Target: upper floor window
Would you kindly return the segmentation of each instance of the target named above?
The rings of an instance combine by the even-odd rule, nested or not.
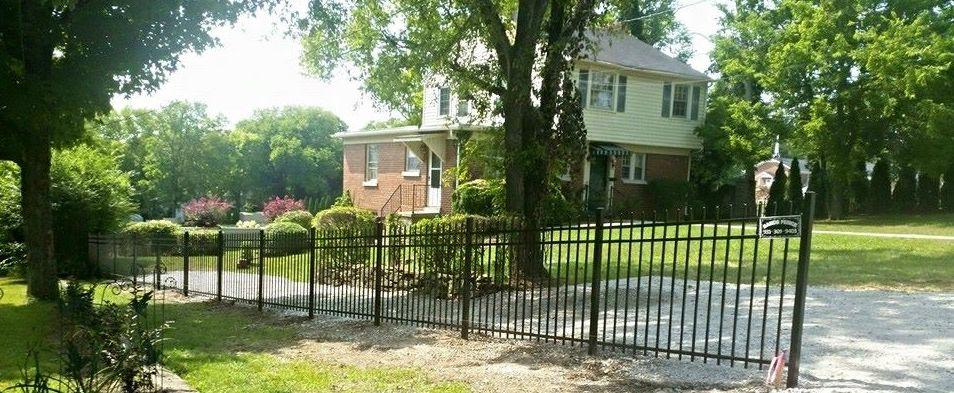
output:
[[[689,104],[689,85],[678,84],[674,86],[672,108],[672,116],[685,118],[687,115],[687,111]]]
[[[450,88],[446,87],[441,87],[439,90],[439,116],[449,116],[450,112]]]
[[[583,106],[589,108],[622,112],[625,110],[627,77],[610,72],[581,69],[578,76],[578,88]]]
[[[464,98],[458,98],[457,105],[457,116],[465,116],[469,115],[470,101]]]
[[[379,145],[375,144],[367,144],[366,147],[366,166],[365,181],[376,181],[378,177],[379,159]]]
[[[589,107],[600,109],[612,110],[615,96],[615,74],[606,72],[592,71],[591,76]]]
[[[421,161],[414,153],[410,148],[406,148],[405,173],[409,175],[417,173],[419,175]]]
[[[698,120],[701,102],[701,86],[686,84],[675,84],[671,82],[664,82],[663,86],[662,117],[669,117],[689,118],[691,120]]]
[[[645,182],[645,169],[646,155],[643,153],[631,153],[629,156],[622,159],[621,171],[622,177],[625,182]]]

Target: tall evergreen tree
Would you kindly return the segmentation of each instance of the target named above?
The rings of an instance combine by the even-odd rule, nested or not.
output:
[[[950,213],[954,212],[954,162],[953,160],[943,176],[943,185],[940,194],[941,206],[943,210]]]
[[[917,177],[916,173],[912,167],[908,165],[903,165],[900,170],[897,184],[892,195],[893,204],[896,211],[903,212],[910,212],[914,211],[917,205],[916,191],[917,189]]]
[[[871,212],[876,214],[885,212],[891,208],[891,183],[890,164],[886,158],[881,158],[875,165],[873,169],[870,185],[869,198],[869,207]]]
[[[828,191],[829,187],[827,172],[824,165],[820,162],[816,160],[811,167],[812,174],[809,183],[809,191],[815,192],[816,196],[816,211],[815,213],[816,217],[825,218],[829,217],[828,203],[829,193]]]
[[[868,204],[869,200],[868,196],[870,186],[866,168],[866,163],[863,161],[859,161],[856,165],[855,170],[851,175],[851,179],[850,184],[851,188],[850,203],[850,211],[853,213],[861,213],[869,211]]]
[[[918,182],[918,210],[925,213],[936,213],[939,206],[939,181],[937,177],[923,172],[919,177]]]
[[[786,199],[785,197],[787,178],[784,165],[780,161],[774,176],[773,181],[769,191],[768,205],[767,206],[769,212],[776,212],[776,208],[778,212],[786,212],[787,208],[784,203]]]
[[[802,190],[803,186],[801,178],[801,171],[800,164],[797,157],[793,157],[790,169],[790,175],[788,181],[787,199],[792,203],[793,209],[793,213],[800,212],[803,204],[803,195]]]

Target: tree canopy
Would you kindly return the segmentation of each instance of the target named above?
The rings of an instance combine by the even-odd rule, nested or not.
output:
[[[190,52],[199,52],[217,43],[209,32],[212,27],[233,22],[243,13],[251,11],[269,2],[252,0],[138,1],[76,1],[34,0],[34,1],[0,1],[0,88],[0,160],[16,161],[21,170],[22,207],[28,256],[28,293],[38,299],[53,299],[57,294],[56,267],[53,261],[53,240],[51,235],[50,174],[52,145],[68,145],[83,135],[85,121],[110,110],[110,100],[114,95],[154,91],[179,64],[180,56]]]

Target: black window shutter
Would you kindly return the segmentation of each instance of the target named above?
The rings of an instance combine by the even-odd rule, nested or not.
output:
[[[693,86],[692,91],[692,98],[690,118],[692,120],[697,120],[700,108],[701,87],[697,86]]]
[[[618,80],[619,84],[617,98],[617,104],[616,106],[617,112],[624,112],[625,110],[626,93],[627,85],[627,77],[620,75]]]
[[[588,78],[589,72],[585,69],[581,69],[579,72],[579,93],[582,107],[586,106],[588,90]]]
[[[671,100],[672,86],[671,82],[664,82],[663,85],[662,110],[661,113],[662,117],[670,117],[670,108]]]

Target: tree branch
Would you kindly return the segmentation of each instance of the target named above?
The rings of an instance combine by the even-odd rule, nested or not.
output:
[[[483,21],[489,42],[497,53],[498,61],[501,66],[501,72],[508,73],[512,55],[511,53],[512,47],[508,37],[506,28],[499,15],[499,11],[494,3],[490,0],[468,0],[464,2],[480,15]]]

